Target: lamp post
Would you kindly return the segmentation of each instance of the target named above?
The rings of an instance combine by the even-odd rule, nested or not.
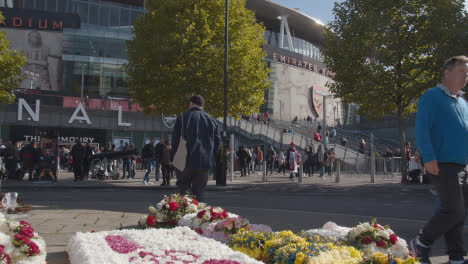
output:
[[[228,25],[229,5],[229,0],[226,0],[225,3],[225,48],[224,69],[224,117],[223,121],[224,129],[224,138],[228,137],[227,136],[227,100],[228,100],[227,96],[227,92],[228,64]]]

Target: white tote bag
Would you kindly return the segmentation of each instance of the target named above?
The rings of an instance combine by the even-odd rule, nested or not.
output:
[[[181,133],[179,142],[178,147],[174,156],[173,162],[173,166],[180,171],[183,172],[185,168],[186,164],[187,150],[186,143],[187,143],[185,139],[184,138],[184,125],[183,114],[181,114],[182,125],[181,126]]]

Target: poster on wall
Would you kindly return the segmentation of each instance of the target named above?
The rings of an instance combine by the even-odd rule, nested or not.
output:
[[[130,138],[122,137],[113,137],[113,144],[115,145],[116,149],[120,151],[124,148],[125,144],[126,143],[130,144]]]
[[[61,91],[62,61],[62,54],[63,50],[62,41],[62,32],[44,31],[33,29],[16,29],[4,28],[7,34],[7,39],[11,42],[10,47],[13,50],[21,51],[23,56],[27,57],[27,63],[23,68],[23,81],[19,88],[28,89],[36,89],[48,91]]]
[[[312,98],[311,98],[314,111],[315,111],[316,116],[321,118],[323,115],[323,103],[324,89],[321,87],[317,85],[314,85],[313,88],[312,94]]]

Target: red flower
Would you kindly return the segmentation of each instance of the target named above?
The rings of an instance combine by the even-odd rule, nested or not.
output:
[[[177,202],[169,202],[169,211],[174,211],[178,210],[179,206]]]
[[[203,235],[203,232],[201,228],[197,228],[195,229],[196,233],[197,233],[201,235]]]
[[[35,255],[40,254],[40,251],[38,245],[33,242],[31,240],[29,244],[28,242],[29,250],[28,249],[29,256],[31,256]]]
[[[197,218],[202,219],[206,211],[207,210],[203,210],[197,213]]]
[[[188,207],[188,204],[186,203],[183,204],[184,207]]]
[[[386,247],[387,246],[385,242],[386,241],[380,240],[376,242],[376,245],[379,247]]]
[[[389,239],[393,246],[394,245],[398,242],[398,240],[397,235],[393,234],[391,236],[390,234],[390,239]]]
[[[11,264],[11,259],[9,255],[8,254],[4,254],[3,257],[3,258],[7,260],[7,264]]]
[[[32,228],[26,227],[24,227],[20,229],[20,233],[25,236],[30,238],[34,237],[34,232]]]
[[[171,225],[176,225],[176,221],[174,219],[170,219],[170,221],[169,219],[167,223]]]
[[[224,218],[227,218],[228,216],[228,214],[225,209],[222,214],[223,214]]]
[[[27,243],[31,240],[29,238],[21,234],[16,234],[14,237],[16,241],[24,241],[22,242]]]
[[[211,220],[216,220],[218,217],[218,213],[214,212],[211,212]]]
[[[194,198],[192,198],[193,203],[197,206],[198,206],[198,201]]]
[[[369,244],[373,242],[372,238],[368,236],[364,237],[361,241],[361,243],[365,244]]]
[[[147,226],[152,227],[155,225],[156,221],[153,215],[149,215],[146,220],[146,222]]]
[[[0,254],[3,254],[4,252],[5,246],[1,245],[0,246]]]

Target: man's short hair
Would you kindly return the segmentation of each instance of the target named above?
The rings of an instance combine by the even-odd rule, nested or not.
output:
[[[195,95],[190,98],[190,102],[194,104],[199,106],[204,107],[205,103],[205,99],[200,95]]]
[[[467,64],[468,62],[468,57],[464,56],[465,55],[461,55],[459,56],[455,56],[450,58],[444,63],[442,71],[442,79],[444,79],[446,70],[452,71],[457,64]]]

